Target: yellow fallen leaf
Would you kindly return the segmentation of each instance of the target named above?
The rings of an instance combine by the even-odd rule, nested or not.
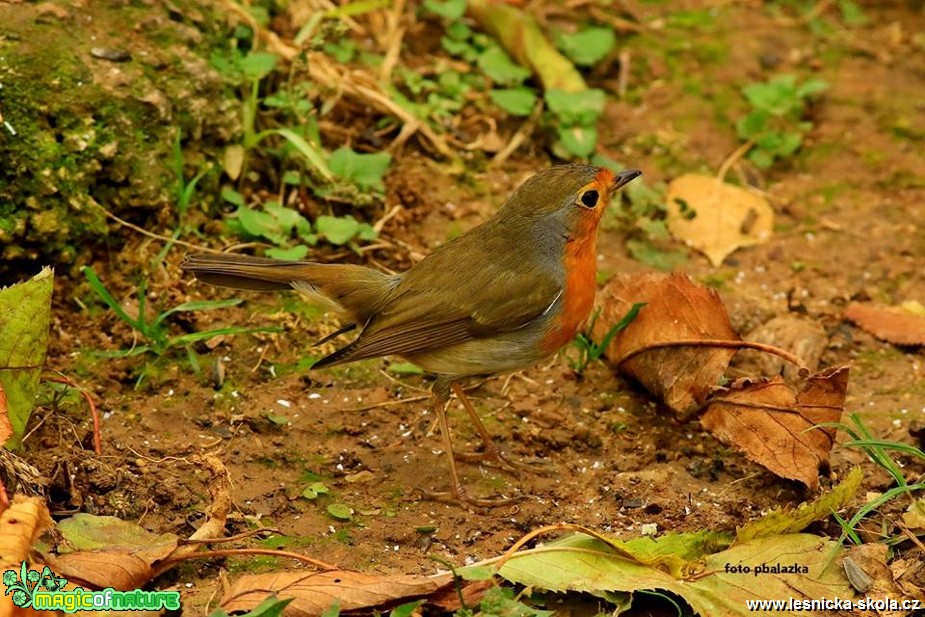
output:
[[[706,255],[714,266],[719,266],[727,256],[737,249],[767,242],[771,236],[773,224],[773,209],[763,197],[751,191],[728,184],[715,177],[696,174],[686,174],[677,178],[669,184],[666,197],[668,214],[667,223],[672,234]]]
[[[922,317],[925,317],[925,307],[921,303],[916,300],[909,300],[905,301],[900,305],[902,309],[909,313]]]

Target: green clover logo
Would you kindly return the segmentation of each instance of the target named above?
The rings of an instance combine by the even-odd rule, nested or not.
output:
[[[13,570],[6,570],[2,576],[2,581],[5,586],[9,587],[13,585],[19,581],[18,574]]]

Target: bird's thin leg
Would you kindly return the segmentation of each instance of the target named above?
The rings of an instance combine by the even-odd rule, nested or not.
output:
[[[472,453],[456,453],[457,458],[467,461],[486,461],[493,462],[498,466],[509,471],[524,471],[532,473],[543,473],[548,470],[540,463],[525,463],[507,458],[497,446],[462,387],[458,382],[453,382],[451,387],[456,396],[462,403],[465,409],[472,420],[478,433],[484,444],[484,452]]]
[[[456,386],[449,381],[439,377],[433,386],[431,401],[432,409],[437,417],[442,435],[450,475],[451,491],[446,493],[423,492],[426,498],[439,501],[459,503],[465,506],[470,505],[488,507],[508,505],[517,501],[511,498],[473,498],[468,496],[460,480],[456,466],[446,411],[446,405],[449,399],[450,386]]]

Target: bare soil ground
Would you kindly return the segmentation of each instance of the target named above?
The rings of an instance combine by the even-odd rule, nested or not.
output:
[[[337,324],[290,297],[231,293],[193,282],[176,269],[184,250],[172,249],[165,269],[149,282],[150,296],[168,305],[188,299],[242,297],[247,301],[234,309],[182,318],[178,327],[197,330],[220,325],[281,326],[281,334],[227,337],[202,356],[211,363],[221,359],[226,375],[220,388],[176,358],[160,361],[142,386],[135,389],[138,360],[99,360],[88,351],[129,347],[134,335],[110,313],[92,306],[86,286],[63,278],[57,280],[50,365],[79,379],[102,402],[103,457],[87,449],[91,426],[82,405],[43,406],[25,445],[25,457],[51,479],[49,495],[57,516],[80,510],[140,521],[147,529],[189,536],[208,507],[208,475],[189,458],[203,452],[217,453],[232,475],[236,512],[230,534],[263,524],[285,534],[265,545],[295,549],[345,567],[374,572],[430,573],[441,567],[431,557],[461,564],[500,554],[524,533],[551,522],[577,522],[629,539],[651,522],[661,531],[735,528],[773,507],[794,505],[811,496],[800,485],[777,478],[703,431],[696,420],[679,424],[639,388],[597,362],[579,380],[560,355],[543,366],[474,384],[470,395],[501,446],[515,458],[543,460],[549,475],[512,474],[479,464],[462,464],[463,479],[472,494],[524,496],[516,505],[474,512],[421,499],[421,492],[448,488],[441,443],[427,406],[428,379],[387,373],[382,359],[315,373],[301,370],[298,362],[332,349],[311,346]],[[666,181],[688,170],[715,170],[738,145],[731,124],[742,104],[719,105],[721,91],[763,78],[762,63],[773,62],[778,70],[813,71],[831,84],[802,155],[758,179],[777,210],[776,232],[768,244],[739,251],[717,269],[693,252],[683,270],[718,287],[738,329],[744,332],[773,316],[795,311],[823,325],[830,340],[822,364],[853,363],[847,410],[859,413],[878,437],[915,443],[909,432],[925,422],[925,357],[921,348],[897,349],[842,321],[841,310],[853,298],[895,303],[925,297],[925,68],[922,45],[925,17],[896,1],[863,5],[870,24],[823,40],[801,24],[783,24],[757,2],[722,3],[710,32],[689,31],[690,50],[709,40],[724,50],[721,61],[706,61],[684,48],[666,56],[630,37],[636,98],[610,104],[599,126],[603,151],[645,172],[648,182]],[[386,179],[390,207],[400,199],[410,206],[383,230],[390,245],[367,256],[400,270],[449,236],[483,221],[527,174],[551,163],[538,146],[527,144],[503,169],[473,174],[474,183],[459,183],[431,160],[405,152]],[[204,607],[218,588],[218,572],[289,566],[283,561],[246,558],[198,562],[170,573],[190,607]],[[93,261],[102,278],[129,303],[135,292],[134,272],[160,250],[160,244],[120,230],[127,242]],[[623,249],[627,231],[611,226],[601,232],[600,269],[609,274],[645,270]],[[831,482],[859,463],[866,471],[864,491],[882,491],[890,482],[856,450],[834,448]],[[458,449],[477,449],[478,439],[455,400],[449,409]],[[640,2],[635,13],[646,24],[667,16],[678,7]],[[354,509],[352,521],[335,520],[325,508],[334,502]],[[310,482],[321,481],[331,492],[309,501],[300,494]],[[818,533],[838,535],[833,523],[815,528]],[[709,2],[684,2],[685,8],[705,8]]]

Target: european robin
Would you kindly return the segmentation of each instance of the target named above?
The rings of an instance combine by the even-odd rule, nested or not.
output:
[[[596,292],[597,234],[600,219],[614,192],[642,174],[636,169],[615,174],[607,169],[583,165],[561,165],[541,171],[521,184],[496,214],[480,225],[446,243],[402,274],[388,274],[359,265],[285,261],[239,255],[195,255],[186,257],[180,267],[206,283],[240,289],[264,291],[293,289],[341,312],[346,324],[329,339],[358,328],[358,337],[314,364],[313,369],[381,356],[398,355],[437,376],[432,388],[431,404],[441,430],[451,479],[451,493],[431,496],[482,506],[501,505],[511,500],[468,498],[457,473],[445,409],[451,389],[462,402],[486,446],[480,457],[508,467],[518,467],[502,456],[459,384],[465,378],[513,371],[531,366],[552,355],[573,339],[590,313]]]

